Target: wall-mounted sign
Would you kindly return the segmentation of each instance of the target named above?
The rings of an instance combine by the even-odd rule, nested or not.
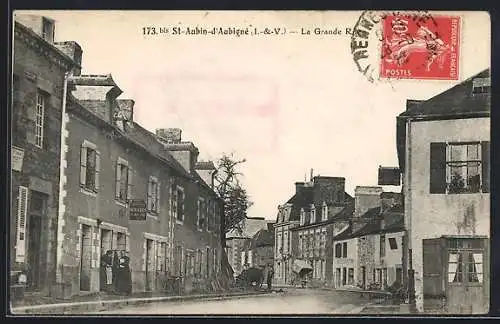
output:
[[[395,167],[384,167],[380,166],[378,170],[378,185],[391,185],[398,186],[402,183],[400,181],[401,177],[401,172],[399,168]]]
[[[146,201],[144,200],[130,200],[129,205],[130,210],[130,214],[129,219],[132,220],[146,220],[147,216],[147,210]]]
[[[11,150],[11,164],[12,170],[16,171],[20,171],[22,170],[24,155],[24,149],[17,147],[13,146]]]

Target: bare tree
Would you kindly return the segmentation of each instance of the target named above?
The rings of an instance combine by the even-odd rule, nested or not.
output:
[[[226,233],[233,229],[242,234],[244,223],[242,220],[246,217],[248,209],[252,204],[245,189],[242,186],[240,182],[240,177],[244,175],[238,171],[238,166],[246,162],[246,159],[238,159],[232,154],[224,154],[217,162],[217,173],[215,179],[215,188],[217,192],[224,201],[225,227],[224,229]]]

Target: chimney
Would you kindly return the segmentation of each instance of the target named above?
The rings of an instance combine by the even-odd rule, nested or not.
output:
[[[182,130],[178,128],[168,128],[164,129],[156,129],[156,135],[159,140],[170,153],[184,168],[188,173],[194,172],[197,161],[199,153],[198,149],[192,142],[186,141],[181,141],[181,136]]]
[[[305,182],[295,182],[296,194],[298,194],[305,186]]]
[[[314,175],[313,170],[311,167],[310,172],[310,179],[311,183],[313,180],[313,173]]]
[[[275,223],[274,222],[270,222],[268,223],[267,224],[267,231],[272,232],[274,232],[274,227],[273,227]]]
[[[64,42],[57,42],[54,44],[59,50],[72,59],[76,66],[72,69],[72,75],[75,76],[80,76],[81,74],[82,56],[83,52],[79,44],[73,41],[66,41]]]
[[[215,175],[217,172],[216,168],[213,162],[211,161],[200,161],[196,163],[195,168],[196,171],[204,181],[207,185],[209,185],[213,190],[214,186],[214,181]]]
[[[50,18],[42,16],[29,14],[20,14],[16,13],[14,16],[14,20],[29,28],[39,36],[41,37],[49,43],[52,44],[54,43],[55,26],[55,21]]]
[[[382,192],[381,195],[381,205],[383,209],[384,210],[388,209],[396,205],[401,205],[402,203],[402,197],[400,193],[392,192]]]
[[[376,186],[357,186],[355,189],[355,209],[354,216],[356,219],[372,208],[381,206],[381,194],[384,190],[380,187]]]

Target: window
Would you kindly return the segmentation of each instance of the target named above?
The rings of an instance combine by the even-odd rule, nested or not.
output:
[[[344,242],[342,248],[343,248],[343,252],[342,255],[343,253],[342,257],[344,258],[347,258],[347,242]]]
[[[316,222],[316,210],[314,205],[311,205],[310,214],[310,222],[308,223],[312,224]]]
[[[489,78],[477,78],[473,80],[473,86],[472,93],[475,94],[479,94],[490,93],[491,91],[491,79]]]
[[[342,245],[341,243],[337,243],[336,245],[335,243],[335,257],[337,258],[341,258],[342,256]]]
[[[396,238],[389,238],[388,241],[389,241],[390,249],[392,250],[396,250],[398,248]]]
[[[483,255],[484,254],[470,251],[460,251],[456,252],[449,253],[448,266],[448,283],[462,283],[466,282],[473,283],[483,283]]]
[[[118,201],[126,202],[131,199],[132,185],[132,168],[129,167],[128,162],[120,158],[119,158],[117,163],[116,172],[116,196],[115,196]]]
[[[463,282],[463,276],[462,259],[462,255],[458,253],[450,253],[449,255],[448,266],[448,282],[453,283],[458,283]]]
[[[380,257],[384,257],[386,253],[385,239],[385,235],[381,235],[380,238]]]
[[[175,263],[174,268],[174,275],[177,276],[181,276],[183,273],[183,251],[182,246],[176,246],[174,250],[174,259]]]
[[[305,212],[303,208],[300,211],[300,225],[304,225],[305,223]]]
[[[171,190],[171,212],[173,217],[179,222],[183,222],[184,220],[184,191],[182,187],[176,185],[172,185]]]
[[[354,285],[354,268],[349,268],[348,271],[348,285]]]
[[[322,221],[326,221],[328,218],[328,206],[325,202],[323,205],[322,216]]]
[[[148,187],[147,200],[147,204],[148,212],[155,214],[155,215],[159,213],[159,205],[160,189],[160,185],[158,180],[156,177],[150,176],[149,178]]]
[[[85,140],[81,147],[81,154],[80,177],[80,186],[84,189],[90,191],[97,192],[99,188],[100,157],[100,153],[96,149],[95,145],[86,141]]]
[[[47,95],[38,89],[36,98],[35,123],[35,145],[40,148],[43,148],[44,132],[45,107],[47,100]]]
[[[203,230],[205,226],[206,210],[205,201],[203,198],[199,198],[198,200],[197,209],[197,226],[198,230]]]
[[[156,262],[156,270],[160,272],[166,272],[167,268],[167,261],[166,263],[167,257],[167,243],[165,242],[157,242],[157,248],[156,253],[157,251]]]
[[[342,285],[346,285],[347,283],[347,268],[343,267],[345,268],[342,268]]]
[[[207,204],[207,214],[206,221],[207,231],[211,231],[213,226],[213,201],[211,200],[209,200]]]
[[[470,193],[489,192],[490,172],[490,143],[487,141],[483,142],[455,143],[431,143],[431,150],[430,155],[431,159],[430,178],[430,193],[442,193],[455,194]]]
[[[51,43],[53,42],[54,38],[54,26],[53,22],[45,18],[43,18],[42,27],[42,38]]]

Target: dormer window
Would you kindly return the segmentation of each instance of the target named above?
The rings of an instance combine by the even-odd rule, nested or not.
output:
[[[490,78],[477,78],[473,80],[473,84],[472,93],[475,94],[479,94],[490,93],[491,91],[491,82]]]
[[[313,205],[311,205],[310,220],[310,224],[312,224],[316,222],[316,213],[315,206]]]
[[[328,205],[324,201],[322,208],[322,221],[326,221],[328,218]]]
[[[301,208],[300,213],[300,224],[301,226],[305,224],[305,212],[303,208]]]
[[[54,22],[46,18],[43,18],[42,23],[42,36],[47,42],[52,43],[54,42]]]

